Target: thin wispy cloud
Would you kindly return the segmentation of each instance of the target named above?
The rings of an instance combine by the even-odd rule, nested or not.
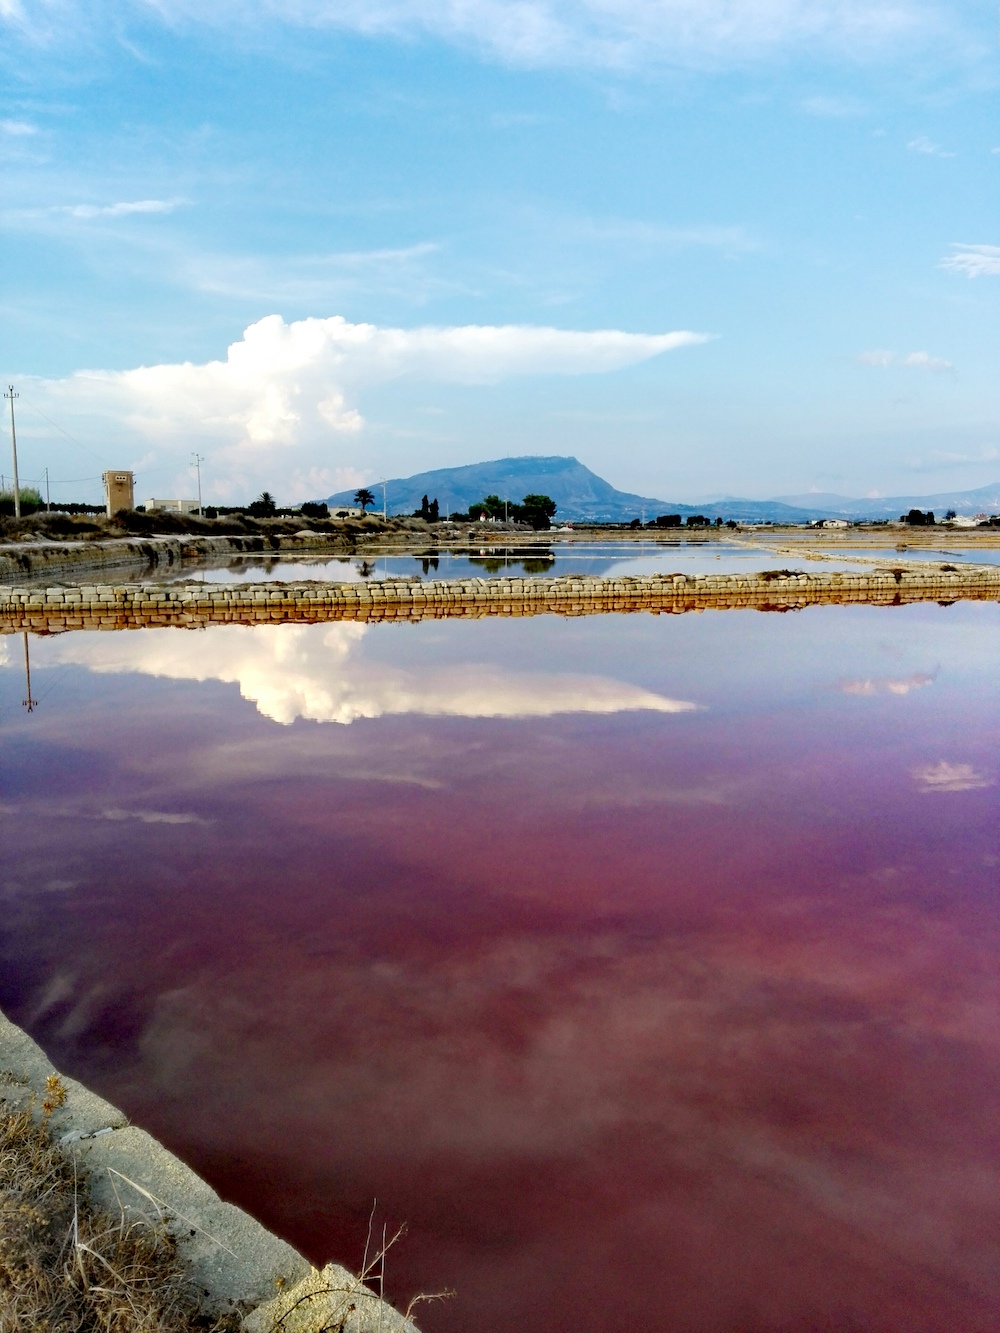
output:
[[[986,773],[967,763],[951,763],[943,760],[937,763],[924,766],[915,770],[913,775],[919,790],[928,793],[942,793],[961,792],[988,788],[994,785],[993,779]]]
[[[966,453],[944,450],[932,451],[924,457],[915,459],[907,465],[909,470],[917,472],[931,472],[958,466],[976,466],[997,461],[1000,457],[1000,449],[993,447],[988,447],[973,453]]]
[[[25,121],[13,119],[0,119],[0,133],[12,137],[27,137],[36,135],[39,131],[37,126]]]
[[[62,204],[8,210],[3,213],[3,221],[8,224],[27,223],[34,224],[48,220],[65,219],[76,221],[88,221],[100,219],[115,219],[142,216],[170,214],[189,202],[182,198],[156,199],[157,198],[142,199],[118,201],[104,204],[86,203]]]
[[[376,288],[382,293],[405,296],[420,301],[435,293],[455,290],[457,283],[431,273],[426,262],[441,250],[437,242],[424,241],[412,245],[316,254],[266,257],[195,253],[180,256],[177,263],[178,280],[195,290],[221,296],[260,300],[278,304],[301,302],[312,304],[338,301],[347,292],[365,292]]]
[[[72,218],[86,220],[97,218],[113,218],[149,214],[163,214],[173,212],[186,201],[177,198],[173,199],[145,199],[117,202],[105,205],[83,204],[56,206],[48,211],[62,213]]]
[[[99,817],[104,820],[116,822],[132,820],[147,824],[181,825],[188,824],[208,824],[212,822],[192,813],[180,812],[168,812],[152,810],[129,810],[118,808],[109,808],[102,810]]]
[[[402,39],[426,34],[516,66],[584,66],[626,69],[652,63],[705,67],[764,59],[789,50],[832,52],[853,62],[879,56],[896,60],[903,51],[934,41],[961,46],[961,27],[954,12],[931,0],[616,0],[463,0],[303,0],[291,5],[274,0],[217,0],[210,7],[192,0],[155,0],[149,4],[133,2],[132,11],[147,17],[151,11],[172,27],[203,25],[225,34],[275,24],[302,30],[338,29]],[[19,27],[55,39],[61,26],[72,30],[96,23],[111,31],[120,27],[121,6],[106,0],[85,7],[70,0],[0,0]]]
[[[983,276],[1000,276],[1000,246],[987,244],[972,245],[957,243],[952,243],[952,253],[941,261],[941,267],[956,272],[962,273],[971,278]]]
[[[914,138],[907,143],[908,150],[915,153],[944,158],[952,158],[956,156],[954,152],[946,150],[925,136],[921,135]]]
[[[806,98],[800,103],[801,109],[810,115],[821,118],[840,119],[852,119],[866,114],[864,108],[855,98],[826,95],[818,95]]]
[[[850,696],[870,697],[886,694],[900,696],[905,696],[917,690],[925,688],[934,682],[937,674],[921,672],[904,678],[869,678],[853,679],[842,682],[838,688],[841,693]]]
[[[900,367],[921,370],[933,373],[940,373],[954,370],[954,364],[944,358],[932,355],[925,351],[918,351],[902,354],[886,349],[876,349],[860,353],[858,359],[863,365],[886,370],[891,367]]]

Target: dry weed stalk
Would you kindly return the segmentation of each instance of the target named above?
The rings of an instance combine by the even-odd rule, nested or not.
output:
[[[271,1326],[269,1333],[286,1333],[286,1323],[295,1312],[309,1302],[320,1299],[339,1298],[335,1304],[331,1301],[329,1320],[315,1333],[342,1333],[351,1315],[357,1310],[359,1300],[372,1299],[372,1288],[376,1291],[379,1302],[376,1333],[382,1333],[387,1306],[385,1287],[386,1258],[389,1251],[406,1233],[406,1223],[399,1226],[393,1235],[389,1238],[387,1226],[383,1223],[381,1241],[377,1250],[372,1252],[373,1229],[377,1203],[375,1199],[369,1219],[361,1271],[346,1287],[322,1286],[314,1288],[293,1302]],[[413,1310],[421,1303],[454,1298],[455,1293],[452,1289],[434,1293],[420,1294],[411,1299],[403,1316],[404,1321],[411,1322]]]
[[[197,1316],[195,1305],[178,1263],[174,1242],[164,1228],[107,1214],[92,1208],[77,1179],[76,1165],[53,1140],[48,1123],[53,1111],[65,1102],[65,1089],[54,1075],[48,1081],[39,1119],[30,1105],[21,1109],[0,1108],[0,1333],[179,1333],[207,1327]]]

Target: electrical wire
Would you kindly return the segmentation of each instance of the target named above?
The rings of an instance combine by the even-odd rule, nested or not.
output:
[[[24,399],[22,394],[21,398],[22,404],[28,407],[51,426],[87,453],[99,463],[104,464],[105,460],[50,418],[29,400]]]

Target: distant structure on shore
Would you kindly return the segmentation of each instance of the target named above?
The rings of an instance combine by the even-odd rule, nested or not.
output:
[[[106,513],[109,518],[123,510],[130,510],[134,508],[134,476],[133,471],[104,471],[103,476],[106,504]]]
[[[182,514],[192,514],[197,512],[199,508],[198,500],[192,499],[174,499],[150,498],[145,503],[144,507],[147,512],[158,511]]]

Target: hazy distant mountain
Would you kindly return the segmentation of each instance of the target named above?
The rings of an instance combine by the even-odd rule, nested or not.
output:
[[[389,513],[409,513],[420,508],[422,495],[438,499],[442,515],[464,509],[491,493],[518,502],[528,493],[543,493],[557,502],[557,520],[620,522],[665,513],[720,515],[724,518],[797,522],[805,521],[810,515],[780,502],[733,499],[717,505],[695,506],[619,491],[573,457],[553,456],[528,456],[501,459],[458,467],[441,469],[386,481],[386,502]],[[344,491],[328,497],[330,505],[352,503],[354,491]],[[380,484],[371,486],[381,508],[382,489]]]
[[[958,492],[937,493],[928,495],[867,498],[853,498],[830,493],[819,493],[777,497],[781,502],[805,509],[820,511],[825,515],[852,518],[897,518],[911,508],[930,509],[939,517],[952,508],[957,514],[972,515],[982,512],[992,515],[1000,511],[1000,481],[981,488]]]
[[[386,481],[386,501],[389,514],[410,513],[420,508],[422,495],[438,499],[442,516],[463,509],[493,493],[519,503],[527,493],[547,494],[558,504],[557,520],[624,522],[668,513],[695,514],[745,521],[801,523],[824,517],[863,519],[897,518],[912,507],[934,510],[939,518],[950,508],[959,514],[1000,513],[1000,483],[974,490],[942,494],[864,499],[822,493],[784,496],[762,502],[731,496],[709,504],[692,505],[619,491],[574,458],[562,456],[523,456],[435,470]],[[353,503],[353,489],[327,497],[331,505]],[[381,509],[382,484],[371,485]]]

